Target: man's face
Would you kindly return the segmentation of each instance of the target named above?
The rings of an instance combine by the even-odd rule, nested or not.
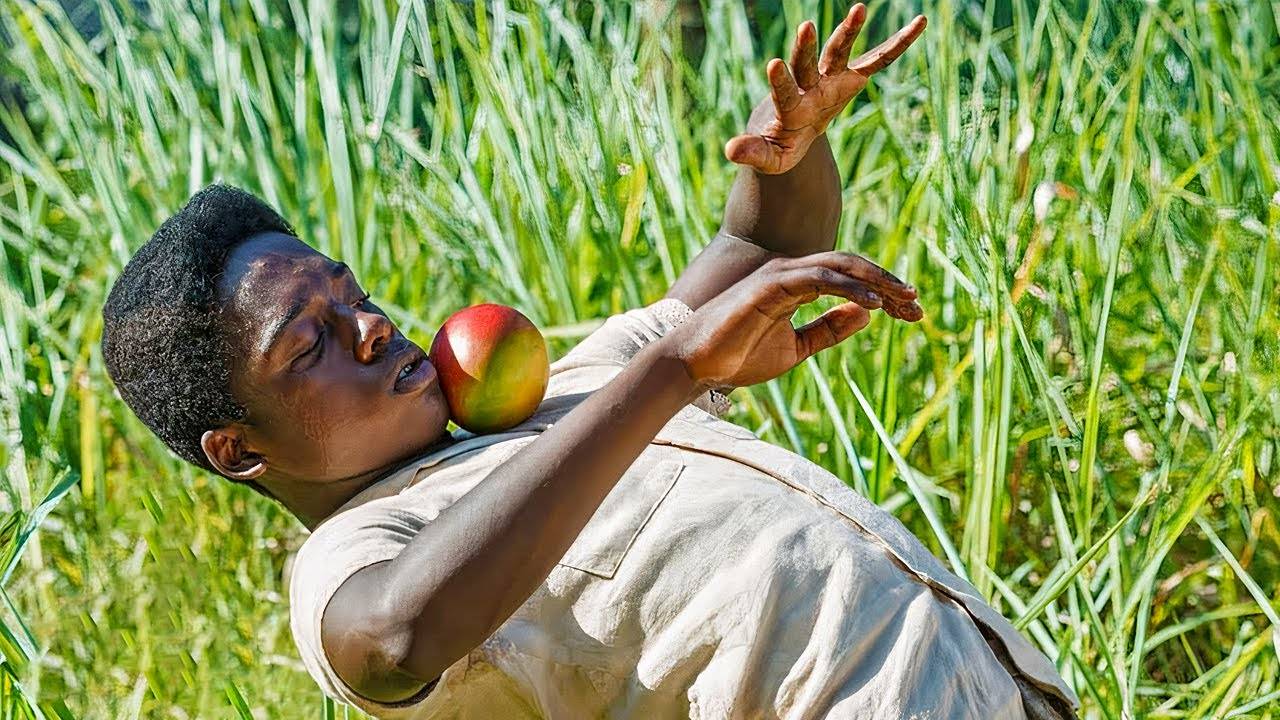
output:
[[[237,356],[232,367],[232,394],[247,410],[244,441],[247,449],[262,456],[270,472],[312,482],[340,480],[388,467],[422,452],[445,435],[449,412],[434,369],[422,349],[408,340],[368,298],[350,270],[289,235],[265,232],[247,239],[230,254],[218,290],[226,302],[228,326]]]

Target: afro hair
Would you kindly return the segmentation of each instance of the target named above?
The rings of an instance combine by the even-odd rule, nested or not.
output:
[[[103,309],[102,353],[108,374],[131,411],[177,455],[194,465],[216,473],[201,447],[201,437],[205,431],[244,418],[245,410],[232,395],[230,381],[231,344],[221,324],[217,286],[229,253],[250,235],[273,230],[294,236],[294,230],[278,213],[254,195],[232,186],[213,184],[195,193],[181,210],[164,222],[147,242],[138,249],[113,284]]]

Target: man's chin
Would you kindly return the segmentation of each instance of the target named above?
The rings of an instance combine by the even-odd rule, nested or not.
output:
[[[450,414],[447,402],[438,384],[422,396],[424,401],[430,408],[429,416],[421,426],[424,430],[422,439],[415,446],[414,456],[421,455],[451,444],[454,440],[448,430]]]

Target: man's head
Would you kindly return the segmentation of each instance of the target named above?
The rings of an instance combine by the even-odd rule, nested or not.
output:
[[[276,212],[246,191],[214,184],[197,193],[137,251],[113,286],[104,307],[103,354],[108,373],[133,412],[180,457],[200,467],[271,492],[283,482],[310,487],[371,476],[425,450],[444,436],[449,413],[433,369],[422,350],[406,339],[368,297],[347,268],[306,246]]]

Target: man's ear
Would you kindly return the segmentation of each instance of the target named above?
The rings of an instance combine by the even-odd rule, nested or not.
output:
[[[250,482],[264,473],[267,467],[266,459],[262,456],[245,449],[243,431],[233,426],[205,431],[201,438],[201,446],[210,462],[217,471],[230,479],[243,482]]]

